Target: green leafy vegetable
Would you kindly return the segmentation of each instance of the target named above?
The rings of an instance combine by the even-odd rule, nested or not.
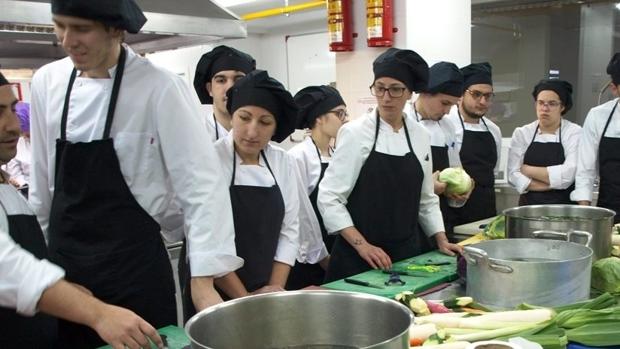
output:
[[[472,187],[472,183],[471,177],[467,174],[463,168],[458,167],[456,168],[447,168],[441,171],[438,180],[447,184],[446,190],[447,194],[454,194],[461,195],[466,193],[470,191]]]
[[[505,238],[505,215],[499,215],[494,219],[484,228],[483,233],[484,236],[490,239],[501,239]]]
[[[593,264],[592,271],[592,287],[600,291],[614,293],[620,293],[620,259],[615,257],[609,257],[597,261]]]

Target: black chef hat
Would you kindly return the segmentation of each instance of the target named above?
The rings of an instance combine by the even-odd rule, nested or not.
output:
[[[345,103],[337,89],[330,86],[309,86],[301,90],[294,96],[294,100],[298,108],[299,108],[296,128],[301,129],[313,127],[315,119],[338,106],[346,104]]]
[[[2,86],[10,84],[8,81],[0,71],[0,86]]]
[[[123,29],[130,33],[138,33],[147,20],[142,11],[134,0],[107,0],[103,1],[87,0],[52,0],[51,5],[52,13],[56,14],[84,18],[98,21],[115,28]]]
[[[614,54],[609,63],[606,70],[607,74],[609,74],[612,78],[612,80],[615,85],[619,85],[620,83],[620,52]]]
[[[453,63],[443,61],[433,65],[429,70],[429,79],[427,93],[434,94],[440,93],[456,97],[461,97],[463,90],[463,75],[457,66]]]
[[[573,86],[568,82],[563,80],[555,79],[546,80],[542,79],[534,88],[532,94],[535,100],[537,100],[538,95],[541,91],[548,90],[554,91],[558,95],[564,106],[563,115],[570,110],[573,104],[572,98]]]
[[[231,70],[240,71],[246,74],[256,69],[256,63],[252,56],[230,47],[223,45],[216,47],[202,56],[197,64],[194,81],[194,87],[202,104],[212,104],[213,100],[206,89],[206,83],[210,82],[214,75],[222,71]]]
[[[428,65],[424,59],[414,51],[394,48],[390,48],[374,60],[373,64],[374,80],[384,77],[389,77],[403,82],[410,91],[415,92],[423,91],[427,88],[429,73]]]
[[[271,140],[277,142],[281,142],[294,131],[297,113],[298,109],[291,94],[286,90],[282,84],[273,78],[269,77],[268,72],[261,70],[254,70],[243,78],[238,80],[227,92],[227,110],[232,115],[235,111],[241,107],[251,105],[261,107],[267,110],[273,114],[276,120],[276,130]]]
[[[469,65],[462,68],[461,69],[464,79],[464,83],[463,90],[467,89],[469,86],[477,84],[485,84],[492,85],[492,69],[491,65],[487,61],[482,63],[473,63]]]

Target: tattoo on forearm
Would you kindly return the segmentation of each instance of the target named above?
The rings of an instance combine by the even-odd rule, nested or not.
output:
[[[362,245],[363,243],[362,239],[355,239],[353,242],[354,245]]]

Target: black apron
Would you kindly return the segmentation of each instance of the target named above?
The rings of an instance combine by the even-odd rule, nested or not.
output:
[[[559,141],[543,143],[534,141],[539,129],[537,126],[531,141],[524,155],[523,164],[538,167],[545,167],[559,165],[563,164],[565,160],[565,154],[562,142],[561,124],[560,123],[559,134]],[[520,196],[519,205],[558,204],[575,204],[570,199],[570,194],[574,189],[574,182],[571,186],[565,189],[554,189],[547,191],[530,191]]]
[[[325,277],[325,272],[319,264],[301,263],[297,261],[295,265],[291,270],[286,287],[287,290],[295,290],[304,288],[309,286],[322,284]],[[313,209],[319,223],[322,237],[328,251],[331,251],[336,236],[328,234],[323,222],[322,217],[318,209],[317,199],[318,195],[319,185],[329,164],[328,162],[323,162],[320,152],[313,139],[311,139],[317,152],[318,159],[321,166],[321,172],[317,184],[309,196]]]
[[[494,185],[494,170],[498,157],[495,141],[483,118],[480,119],[487,129],[487,132],[471,131],[465,129],[464,122],[459,111],[459,118],[463,131],[463,137],[461,149],[459,154],[463,168],[475,180],[475,186],[468,200],[464,206],[459,208],[451,208],[451,211],[454,216],[453,226],[464,224],[491,217],[496,216],[496,201]]]
[[[0,307],[0,348],[12,349],[25,348],[52,348],[57,334],[57,323],[56,319],[47,315],[39,313],[32,317],[23,316],[16,313],[15,309]],[[20,247],[29,252],[39,259],[48,259],[47,249],[41,228],[35,216],[23,214],[13,215],[9,215],[5,205],[0,196],[0,205],[7,214],[7,218],[9,229],[8,233],[11,237]]]
[[[375,136],[372,149],[361,170],[356,183],[348,199],[347,209],[355,226],[369,243],[383,249],[390,257],[393,263],[420,253],[419,234],[417,228],[421,191],[424,174],[422,167],[413,151],[405,120],[402,121],[410,152],[402,156],[386,154],[375,151],[376,142],[379,131],[380,121],[377,113]],[[342,236],[338,235],[334,244],[326,277],[327,283],[369,270],[370,266]]]
[[[620,138],[610,137],[605,137],[605,134],[618,104],[617,102],[610,113],[601,136],[598,153],[599,163],[599,173],[600,179],[599,192],[597,206],[610,209],[616,212],[614,219],[614,224],[620,223],[620,150]]]
[[[433,161],[432,168],[433,173],[450,167],[448,152],[449,147],[446,143],[444,146],[439,146],[431,145],[431,152]],[[450,210],[448,204],[446,195],[438,195],[442,217],[443,219],[447,237],[452,239],[453,231],[453,227],[451,223],[452,220],[450,214]],[[429,239],[425,234],[420,224],[418,224],[418,232],[422,250],[419,252],[423,253],[428,252],[437,248],[435,239]],[[413,103],[414,113],[415,111],[416,121],[420,122],[420,120],[415,103]],[[439,119],[436,123],[441,127]]]
[[[214,114],[212,115],[213,117],[215,132],[215,141],[219,140],[219,133],[217,120]]]
[[[161,238],[159,225],[135,200],[123,177],[110,132],[124,69],[126,53],[122,47],[116,73],[102,139],[89,142],[72,143],[66,139],[66,128],[71,89],[76,77],[76,69],[72,72],[62,112],[61,137],[56,142],[55,188],[51,208],[49,226],[49,248],[51,260],[65,269],[67,280],[84,286],[102,301],[130,309],[156,328],[176,324],[175,290],[171,267],[166,249]],[[104,344],[95,331],[85,326],[59,320],[59,348],[93,348]]]
[[[234,222],[236,254],[244,260],[244,266],[235,271],[248,292],[252,292],[268,284],[271,274],[285,212],[284,203],[277,181],[263,152],[261,153],[266,165],[276,182],[275,186],[269,187],[234,185],[234,180],[236,172],[236,152],[233,151],[233,171],[229,189]],[[182,288],[182,294],[185,322],[197,313],[191,298],[191,273],[189,265],[186,261],[186,244],[184,244],[179,261],[179,272]],[[217,289],[224,300],[231,299],[224,292]]]

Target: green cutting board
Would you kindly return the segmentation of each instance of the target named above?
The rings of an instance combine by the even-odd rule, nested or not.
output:
[[[189,345],[190,345],[190,341],[186,335],[183,329],[176,326],[169,326],[158,329],[159,335],[165,335],[168,345],[168,349],[181,349]],[[100,349],[112,349],[110,345],[97,348]],[[158,349],[154,344],[150,344],[152,349]]]
[[[393,269],[397,271],[405,271],[414,272],[417,274],[424,274],[424,276],[415,276],[401,275],[401,280],[405,281],[406,285],[392,285],[386,286],[384,283],[388,280],[390,275],[384,273],[380,270],[370,270],[350,277],[350,278],[371,283],[375,285],[382,285],[386,288],[381,289],[347,283],[342,279],[322,285],[322,287],[330,289],[365,293],[392,298],[397,294],[404,291],[410,291],[417,293],[424,291],[439,284],[452,281],[458,278],[456,271],[456,257],[447,256],[437,251],[432,251],[427,253],[400,261],[393,264]],[[418,271],[408,270],[406,267],[412,264],[424,264],[429,262],[448,262],[451,264],[439,266],[439,271],[432,273],[426,273]]]

